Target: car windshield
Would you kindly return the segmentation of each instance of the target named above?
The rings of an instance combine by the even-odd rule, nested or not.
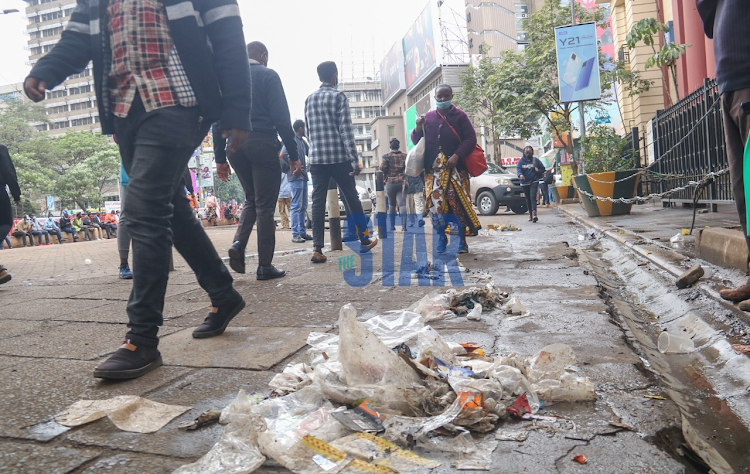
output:
[[[488,168],[486,172],[484,173],[489,174],[503,174],[507,172],[505,169],[493,163],[488,163]]]

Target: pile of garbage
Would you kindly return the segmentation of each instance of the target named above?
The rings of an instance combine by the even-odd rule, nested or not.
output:
[[[470,469],[487,469],[497,442],[475,442],[470,433],[489,433],[510,416],[531,420],[545,402],[596,400],[593,384],[579,374],[571,347],[561,344],[550,345],[531,357],[511,356],[489,358],[476,343],[448,343],[426,322],[452,315],[468,315],[478,308],[501,309],[509,296],[490,283],[485,287],[430,295],[408,309],[358,322],[356,308],[346,304],[339,313],[339,335],[313,332],[309,336],[309,362],[290,365],[269,383],[274,389],[268,399],[240,392],[235,400],[221,412],[220,423],[226,424],[221,439],[202,459],[178,469],[174,474],[251,473],[263,464],[267,456],[295,473],[407,473],[428,472],[441,464],[408,451],[416,447],[458,453],[459,463],[462,457],[471,458]]]

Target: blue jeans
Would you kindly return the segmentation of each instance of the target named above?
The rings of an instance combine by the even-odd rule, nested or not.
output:
[[[7,244],[8,248],[12,250],[12,246],[9,238],[7,235],[2,239],[0,241],[0,250],[3,249],[4,249],[4,245]]]
[[[308,195],[308,182],[305,180],[294,180],[289,183],[292,189],[293,194],[291,206],[291,228],[293,237],[299,237],[306,234],[305,217],[308,205],[309,196]]]
[[[49,235],[48,231],[44,230],[40,231],[31,231],[32,236],[31,237],[32,241],[33,240],[33,236],[37,236],[39,245],[42,245],[42,235],[44,235],[46,243],[49,244]]]
[[[129,331],[126,336],[134,345],[158,346],[158,327],[163,324],[163,310],[173,244],[195,273],[199,284],[209,295],[213,307],[220,307],[238,296],[232,285],[233,280],[203,228],[202,223],[195,218],[183,191],[182,179],[190,157],[209,129],[210,123],[202,122],[198,108],[170,107],[146,112],[137,94],[127,118],[115,118],[115,129],[123,165],[130,179],[123,209],[132,241],[133,253],[133,286],[127,307]]]
[[[73,227],[69,225],[61,228],[61,231],[71,234],[73,234],[72,235],[74,242],[77,241],[77,235],[76,231]]]
[[[56,235],[58,239],[58,242],[62,242],[62,235],[59,229],[53,229],[51,230],[47,230],[44,232],[46,232],[50,235]]]

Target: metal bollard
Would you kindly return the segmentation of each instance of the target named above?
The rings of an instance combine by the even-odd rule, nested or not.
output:
[[[328,210],[329,227],[330,245],[331,251],[342,250],[343,248],[341,228],[341,224],[339,203],[337,186],[335,180],[331,179],[329,181],[327,198]]]
[[[376,224],[380,238],[387,238],[387,231],[388,227],[387,222],[387,211],[385,204],[386,199],[384,181],[384,173],[381,171],[376,171],[376,181],[375,183],[377,200],[376,203]]]

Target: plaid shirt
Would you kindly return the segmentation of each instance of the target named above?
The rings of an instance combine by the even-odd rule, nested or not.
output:
[[[110,44],[112,49],[112,60],[109,72],[109,86],[114,116],[126,118],[138,90],[147,112],[162,108],[179,105],[189,107],[198,105],[196,97],[188,79],[172,40],[165,8],[160,0],[145,2],[141,0],[111,0],[107,10],[109,17]]]
[[[386,175],[386,182],[399,184],[403,183],[405,175],[405,162],[407,155],[400,151],[390,152],[390,153],[383,155],[383,162],[385,166],[383,170]]]
[[[352,162],[353,167],[359,167],[358,156],[355,142],[348,101],[345,94],[336,90],[332,85],[323,83],[320,88],[308,97],[305,103],[305,116],[311,148],[309,158],[309,165],[334,164],[348,162]]]

